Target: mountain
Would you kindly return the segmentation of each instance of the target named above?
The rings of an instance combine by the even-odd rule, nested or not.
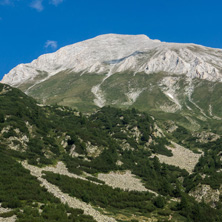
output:
[[[221,203],[222,185],[222,118],[221,80],[222,74],[222,51],[193,44],[166,43],[150,39],[144,35],[133,36],[108,34],[62,48],[54,53],[43,55],[29,64],[20,64],[5,75],[0,86],[0,220],[24,222],[79,221],[110,221],[193,221],[197,222],[222,221],[222,207]]]
[[[152,40],[144,35],[128,35],[106,34],[88,40],[64,47],[53,53],[43,55],[29,64],[20,64],[3,77],[2,82],[18,88],[22,90],[27,94],[37,99],[39,103],[65,105],[87,113],[91,113],[99,107],[110,105],[122,108],[130,108],[134,107],[142,111],[148,111],[155,115],[163,116],[167,114],[171,120],[170,116],[174,115],[173,119],[176,119],[177,114],[184,119],[179,122],[184,126],[199,129],[205,120],[220,120],[222,117],[222,101],[220,97],[222,87],[221,83],[222,75],[222,50],[191,44],[165,43],[158,40]]]
[[[150,114],[133,109],[122,109],[111,107],[104,107],[89,115],[85,116],[80,112],[64,106],[43,106],[19,90],[5,84],[0,84],[0,205],[0,220],[7,221],[30,222],[30,221],[43,222],[59,221],[64,222],[81,221],[85,222],[94,221],[102,222],[107,221],[165,221],[169,218],[173,221],[222,221],[222,208],[220,200],[222,179],[221,163],[222,140],[220,134],[215,134],[206,130],[195,133],[167,120],[164,125]]]
[[[115,73],[119,73],[127,71],[131,71],[135,73],[143,72],[147,74],[162,72],[165,72],[173,74],[184,74],[191,78],[199,78],[213,81],[222,80],[222,64],[221,60],[222,56],[222,50],[213,49],[193,44],[187,44],[165,43],[158,40],[152,40],[144,35],[136,35],[138,36],[107,34],[85,41],[79,43],[64,47],[54,53],[43,55],[29,64],[22,64],[11,70],[3,79],[3,83],[9,83],[13,86],[18,86],[34,79],[39,76],[41,72],[46,74],[48,78],[60,72],[69,70],[75,73],[93,73],[102,74],[106,73],[108,77]]]

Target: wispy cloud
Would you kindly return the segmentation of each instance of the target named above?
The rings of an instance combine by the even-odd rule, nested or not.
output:
[[[48,49],[46,48],[50,48],[54,50],[57,49],[58,46],[57,41],[49,40],[47,40],[45,44],[45,48]]]
[[[13,4],[15,0],[0,0],[0,5],[12,5]]]
[[[31,7],[35,9],[40,12],[44,9],[43,5],[42,4],[43,0],[36,0],[32,1],[32,3],[30,4],[30,8]]]
[[[31,3],[29,5],[30,7],[35,9],[39,12],[40,12],[44,10],[43,1],[45,2],[49,2],[47,3],[55,6],[59,6],[58,5],[64,2],[64,0],[46,0],[48,1],[44,0],[31,0]],[[20,1],[23,2],[20,0],[0,0],[0,5],[6,6],[8,6],[6,5],[15,6],[15,3]]]
[[[51,0],[50,3],[56,6],[62,3],[64,0]]]

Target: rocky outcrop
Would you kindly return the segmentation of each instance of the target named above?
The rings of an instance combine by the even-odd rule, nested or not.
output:
[[[221,72],[222,66],[222,50],[218,49],[213,49],[193,44],[187,44],[167,43],[156,40],[152,40],[148,37],[144,35],[128,35],[106,34],[88,40],[64,47],[53,53],[43,55],[29,64],[21,64],[13,69],[3,78],[2,82],[14,86],[18,86],[26,82],[33,81],[33,85],[43,81],[60,72],[68,70],[77,73],[83,72],[90,73],[109,73],[108,78],[114,73],[118,73],[128,71],[132,71],[137,73],[144,72],[148,74],[152,73],[163,72],[174,74],[185,74],[190,78],[200,78],[212,81],[221,80],[222,76]],[[127,94],[131,103],[137,95],[142,92],[137,90]]]
[[[198,132],[193,134],[194,137],[197,137],[197,141],[202,143],[206,143],[215,141],[220,138],[220,135],[218,135],[214,133],[210,132],[202,131],[203,132]]]
[[[220,191],[217,189],[212,189],[210,186],[210,185],[203,184],[199,184],[195,189],[190,191],[189,194],[190,195],[194,197],[198,202],[204,201],[205,203],[209,204],[213,207],[215,207],[217,202],[219,202],[220,198]]]
[[[93,146],[89,140],[86,144],[86,149],[87,155],[88,157],[92,157],[94,158],[99,156],[103,150],[104,149],[103,147],[99,147],[94,145]]]
[[[13,129],[13,127],[9,125],[1,129],[0,136],[2,136],[2,143],[3,141],[7,145],[9,149],[16,150],[22,152],[24,152],[27,148],[27,144],[29,141],[29,140],[28,136],[24,134],[17,128]],[[5,132],[7,135],[12,128],[15,135],[16,136],[4,137]]]

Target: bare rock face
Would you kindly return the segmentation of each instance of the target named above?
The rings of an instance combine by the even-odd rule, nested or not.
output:
[[[109,77],[113,73],[128,71],[132,71],[136,73],[140,72],[144,72],[148,74],[158,72],[165,72],[173,74],[185,74],[190,78],[197,78],[206,79],[212,81],[221,81],[222,77],[222,50],[218,49],[213,49],[193,44],[182,44],[161,42],[158,40],[152,40],[148,37],[144,35],[128,35],[109,34],[96,37],[88,40],[64,47],[54,53],[42,55],[37,59],[28,64],[20,64],[3,77],[2,83],[6,83],[14,86],[18,86],[26,82],[31,81],[41,75],[45,76],[42,81],[62,71],[69,70],[74,72],[91,73],[109,73]]]
[[[215,207],[215,205],[220,199],[220,191],[216,189],[217,190],[212,189],[210,186],[210,185],[203,184],[199,184],[195,189],[195,190],[190,191],[189,194],[195,198],[198,202],[204,201],[205,203],[209,204],[213,207]]]
[[[206,143],[215,141],[220,138],[220,135],[218,135],[214,133],[210,132],[203,131],[201,132],[195,133],[194,136],[196,136],[198,139],[197,140],[202,143]]]

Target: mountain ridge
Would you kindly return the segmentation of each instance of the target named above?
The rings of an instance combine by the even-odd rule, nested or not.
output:
[[[143,71],[148,74],[155,72],[164,71],[176,74],[181,74],[185,73],[189,77],[193,78],[197,77],[213,81],[222,79],[221,71],[222,63],[220,63],[220,70],[208,61],[215,59],[218,52],[222,58],[222,50],[209,48],[195,44],[169,43],[162,42],[158,40],[152,40],[145,35],[128,35],[106,34],[87,40],[63,47],[53,53],[43,55],[27,64],[20,64],[3,77],[2,83],[10,84],[13,86],[18,86],[25,81],[30,80],[37,76],[39,71],[48,73],[48,77],[52,76],[61,71],[69,69],[75,72],[102,73],[110,72],[113,68],[115,72],[121,72],[129,70],[136,72],[140,72]],[[207,56],[202,54],[206,53],[205,50],[210,50],[212,54]],[[199,54],[195,53],[195,50],[202,50]],[[141,65],[139,64],[139,60],[143,60]]]
[[[46,104],[55,104],[72,107],[84,113],[91,113],[104,106],[113,106],[121,108],[134,108],[144,111],[150,112],[155,116],[164,116],[166,112],[171,120],[180,119],[180,124],[185,127],[189,127],[198,130],[203,123],[205,125],[208,120],[216,121],[222,119],[222,101],[219,96],[221,94],[222,76],[222,50],[209,48],[193,44],[167,43],[156,40],[152,40],[148,37],[144,35],[126,35],[108,34],[99,36],[88,40],[64,47],[54,53],[43,55],[29,64],[22,64],[16,67],[7,74],[2,81],[20,89],[28,95],[38,100],[39,103]],[[177,117],[171,115],[172,113],[177,115]]]

